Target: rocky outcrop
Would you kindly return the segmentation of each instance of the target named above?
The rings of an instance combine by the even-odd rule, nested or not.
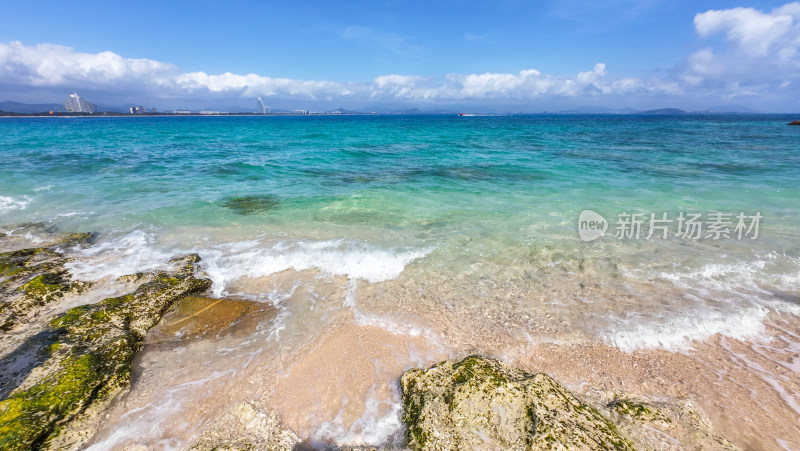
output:
[[[64,264],[71,260],[60,251],[63,247],[79,245],[85,243],[91,238],[91,234],[77,233],[63,236],[46,247],[22,249],[8,252],[0,253],[0,332],[5,332],[20,324],[27,324],[31,318],[36,317],[48,304],[69,294],[75,294],[84,290],[90,285],[85,282],[73,281]]]
[[[239,403],[203,431],[197,442],[191,446],[191,450],[290,450],[299,445],[300,441],[297,435],[283,425],[274,413],[265,410],[255,403]]]
[[[800,125],[800,121],[793,121],[788,124],[789,125]]]
[[[603,413],[616,424],[621,431],[631,438],[637,449],[652,449],[737,450],[736,446],[714,432],[709,421],[698,407],[689,401],[661,401],[645,400],[635,395],[606,392],[597,399]]]
[[[407,428],[409,446],[414,449],[439,450],[474,449],[504,449],[527,450],[554,449],[584,449],[734,450],[739,449],[713,430],[709,420],[698,407],[688,400],[672,401],[646,400],[632,394],[593,390],[583,394],[586,400],[579,400],[556,381],[543,374],[531,374],[490,359],[472,356],[458,363],[444,362],[426,370],[414,369],[405,373],[401,380],[404,408],[403,420]]]
[[[505,365],[497,361],[475,356],[471,356],[458,363],[444,362],[426,370],[416,369],[406,372],[401,379],[404,409],[403,419],[408,431],[409,446],[414,449],[439,450],[474,449],[607,449],[632,450],[633,444],[619,433],[616,427],[596,409],[579,400],[549,376],[542,374],[531,374]]]
[[[15,386],[0,403],[0,449],[72,448],[78,447],[93,435],[98,419],[98,413],[123,389],[130,383],[132,358],[139,349],[146,331],[157,323],[168,307],[176,300],[188,294],[203,291],[210,287],[212,281],[194,277],[194,264],[200,259],[195,254],[172,262],[179,266],[177,271],[152,273],[142,276],[148,279],[135,292],[122,296],[106,299],[98,303],[76,307],[51,320],[46,330],[29,339],[16,353],[27,353],[35,358],[38,364],[16,378]],[[12,271],[30,264],[30,260],[8,260]],[[16,255],[22,259],[44,252],[40,251]]]

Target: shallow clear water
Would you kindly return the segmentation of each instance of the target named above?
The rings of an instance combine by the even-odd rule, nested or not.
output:
[[[103,269],[93,264],[75,271],[87,279],[154,266],[176,251],[195,250],[204,257],[217,294],[234,292],[240,278],[266,276],[288,268],[309,269],[375,282],[396,278],[412,263],[418,276],[512,279],[535,277],[561,266],[565,274],[582,274],[593,280],[663,282],[682,290],[775,291],[797,294],[800,247],[796,225],[800,219],[800,129],[785,126],[789,118],[781,116],[544,116],[450,118],[426,116],[4,119],[0,124],[0,219],[3,225],[42,221],[64,230],[99,231],[101,244],[89,257],[105,256]],[[675,236],[678,213],[703,213],[702,221],[715,211],[730,213],[731,238],[691,240]],[[590,243],[579,240],[578,215],[586,208],[598,212],[611,223],[605,237]],[[621,213],[645,213],[641,239],[615,239],[615,226]],[[737,239],[733,230],[738,213],[762,214],[758,239]],[[672,219],[669,239],[645,239],[650,212]]]
[[[338,312],[351,310],[359,323],[450,342],[450,349],[484,349],[496,355],[536,343],[603,343],[628,351],[645,348],[683,350],[718,333],[733,338],[757,338],[771,321],[800,317],[800,127],[785,126],[792,118],[781,116],[541,116],[505,117],[371,116],[279,117],[35,118],[0,120],[0,228],[11,234],[20,223],[41,222],[65,231],[99,231],[98,241],[70,265],[74,277],[96,281],[163,266],[175,253],[196,252],[202,256],[201,269],[214,280],[213,294],[242,296],[274,304],[281,313],[241,346],[239,353],[204,347],[199,355],[225,354],[215,367],[208,359],[178,363],[151,353],[154,374],[186,365],[186,380],[205,380],[253,360],[252,354],[279,354],[311,342]],[[610,222],[605,236],[589,242],[580,239],[578,217],[584,209],[597,212]],[[701,213],[704,227],[700,240],[675,236],[678,214]],[[622,213],[646,215],[640,239],[614,237]],[[734,230],[739,212],[751,216],[761,214],[757,239],[738,239]],[[706,238],[710,213],[730,213],[729,238]],[[668,239],[646,238],[651,213],[671,219]]]

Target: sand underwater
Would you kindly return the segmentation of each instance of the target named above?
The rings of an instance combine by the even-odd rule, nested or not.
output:
[[[458,368],[475,367],[527,388],[530,373],[550,375],[573,404],[599,413],[621,439],[620,449],[800,449],[800,205],[798,133],[783,116],[538,116],[441,118],[437,116],[13,119],[0,122],[0,296],[0,442],[6,447],[73,447],[92,449],[195,449],[294,446],[446,449],[447,440],[409,424],[409,418],[445,418],[443,411],[409,411],[410,370],[453,361],[453,383],[480,385],[480,370],[462,381]],[[587,209],[608,222],[604,235],[587,241],[579,222]],[[519,446],[539,449],[532,431]],[[696,237],[685,220],[695,214],[700,230]],[[483,356],[503,363],[476,363],[468,356]],[[567,448],[598,449],[602,441]],[[489,435],[486,448],[504,443]],[[497,422],[515,418],[504,409]]]

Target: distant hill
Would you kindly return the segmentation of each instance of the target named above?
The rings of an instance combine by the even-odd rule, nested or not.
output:
[[[750,108],[740,105],[725,105],[712,107],[705,110],[709,113],[716,114],[732,113],[735,114],[748,114],[759,113],[759,112]]]
[[[343,108],[339,108],[331,111],[327,111],[326,114],[368,114],[360,111],[350,110]]]
[[[97,104],[97,112],[108,112],[125,113],[129,113],[130,111],[129,107],[125,106],[121,107],[122,106],[114,106],[103,104]],[[133,106],[135,105],[130,105]]]
[[[66,110],[62,104],[56,103],[31,104],[12,101],[4,101],[0,103],[0,110],[10,112],[27,114],[38,113],[46,113],[50,111],[59,112],[66,112]],[[130,111],[127,107],[112,106],[103,104],[97,104],[97,112],[109,112],[126,113]]]
[[[62,112],[66,111],[63,105],[54,103],[38,104],[30,104],[11,101],[0,102],[0,110],[9,112],[29,114],[34,113],[45,113],[51,111]]]
[[[388,114],[396,114],[409,115],[420,114],[424,114],[420,109],[416,108],[410,108],[412,109],[396,110],[392,111]]]
[[[566,110],[558,111],[557,114],[628,114],[635,113],[636,110],[629,108],[622,108],[618,109],[599,106],[582,106],[580,107]]]
[[[215,111],[222,111],[232,113],[251,113],[255,112],[255,106],[248,107],[240,105],[230,104],[220,104],[218,105],[212,105],[201,108],[198,110]]]
[[[642,111],[637,114],[645,115],[681,115],[686,114],[686,111],[676,108],[661,108],[663,109],[658,109]]]
[[[388,113],[388,114],[411,115],[436,115],[438,114],[443,115],[458,114],[458,111],[448,110],[443,109],[431,110],[421,110],[417,108],[410,108],[412,109],[395,110]]]

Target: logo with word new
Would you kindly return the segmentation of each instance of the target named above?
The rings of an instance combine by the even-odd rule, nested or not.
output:
[[[580,213],[578,226],[580,238],[584,241],[591,241],[603,236],[608,228],[608,221],[598,213],[591,210],[585,210]]]
[[[668,239],[674,237],[685,240],[709,240],[732,239],[741,240],[747,238],[754,240],[758,238],[760,225],[763,215],[757,210],[754,215],[741,212],[737,214],[718,211],[711,211],[706,213],[686,212],[678,212],[676,219],[671,219],[668,212],[654,213],[633,213],[623,212],[617,215],[614,238],[634,240]],[[580,213],[578,225],[580,239],[584,241],[591,241],[604,236],[609,226],[608,221],[601,215],[591,210],[585,210]]]

